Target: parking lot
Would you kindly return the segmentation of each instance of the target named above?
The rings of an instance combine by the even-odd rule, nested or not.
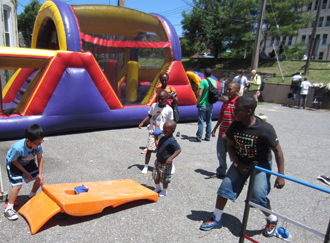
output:
[[[163,242],[238,242],[244,208],[247,186],[235,203],[228,202],[223,215],[224,228],[214,230],[208,234],[199,230],[199,225],[210,217],[215,206],[216,192],[222,180],[211,177],[218,165],[216,154],[216,137],[209,142],[196,143],[191,141],[197,130],[197,122],[193,123],[178,123],[177,130],[182,134],[177,139],[183,151],[174,161],[176,171],[169,186],[169,192],[167,196],[159,199],[156,203],[145,200],[128,203],[115,208],[109,207],[99,214],[81,217],[70,216],[65,219],[51,218],[35,235],[31,235],[27,221],[21,215],[17,221],[8,221],[1,213],[0,222],[1,231],[0,242]],[[150,174],[156,154],[152,154],[148,175],[143,175],[140,171],[143,167],[145,155],[140,152],[145,146],[147,139],[146,127],[140,130],[137,127],[51,136],[45,137],[44,150],[44,172],[45,184],[131,179],[152,189],[155,186]],[[328,151],[330,142],[330,112],[323,110],[305,110],[286,107],[275,104],[260,104],[255,114],[264,113],[275,128],[285,157],[285,175],[328,189],[330,187],[316,179],[319,174],[330,175]],[[269,196],[274,211],[325,234],[329,222],[330,202],[330,195],[287,181],[283,190],[273,189]],[[267,238],[259,235],[266,222],[261,210],[251,209],[246,234],[260,242],[282,242],[277,237]],[[279,226],[283,225],[292,236],[293,242],[323,242],[322,238],[292,224],[280,221]],[[9,191],[10,187],[5,168],[6,153],[15,141],[0,141],[1,169],[5,191]],[[18,197],[20,205],[16,210],[26,202],[32,185],[24,185]],[[273,170],[277,172],[276,164],[273,160]],[[0,202],[0,207],[4,209],[4,202]],[[271,180],[275,180],[274,175]]]

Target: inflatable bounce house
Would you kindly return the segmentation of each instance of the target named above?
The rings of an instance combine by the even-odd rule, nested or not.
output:
[[[196,95],[199,83],[204,77],[203,73],[191,72],[185,72],[181,62],[181,52],[180,43],[175,29],[167,19],[157,14],[148,14],[127,8],[104,5],[70,5],[58,0],[48,0],[41,6],[35,21],[32,42],[32,48],[14,48],[0,47],[0,69],[16,70],[2,90],[0,125],[0,139],[23,137],[25,128],[31,124],[36,123],[42,126],[46,134],[51,134],[70,131],[136,126],[141,122],[156,99],[155,90],[159,84],[159,74],[166,71],[169,75],[168,84],[176,89],[179,101],[180,121],[197,121]],[[214,118],[217,119],[222,102],[217,102],[214,106]]]

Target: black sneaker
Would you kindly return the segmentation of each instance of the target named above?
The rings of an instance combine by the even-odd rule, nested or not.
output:
[[[267,223],[265,229],[263,231],[263,235],[266,237],[270,237],[275,235],[277,227],[279,221],[278,217],[275,221],[269,221],[267,218]]]
[[[17,220],[18,218],[18,217],[15,210],[11,209],[7,209],[9,210],[5,210],[4,215],[6,218],[13,221],[13,220]]]
[[[322,175],[321,175],[316,178],[319,180],[320,180],[325,183],[329,185],[330,185],[330,177],[327,178],[326,176]]]

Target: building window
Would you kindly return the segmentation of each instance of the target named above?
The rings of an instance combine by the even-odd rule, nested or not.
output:
[[[310,42],[311,38],[311,35],[309,35],[309,37],[308,41]]]
[[[308,11],[309,11],[313,8],[312,7],[313,2],[312,1],[309,5],[308,3],[307,10]]]
[[[292,37],[289,37],[288,40],[288,45],[292,45]]]
[[[270,46],[272,46],[274,42],[274,37],[271,38]]]
[[[10,28],[10,10],[6,8],[3,9],[4,23],[4,28],[5,42],[5,46],[8,46],[9,47],[11,43],[10,42],[11,37]]]
[[[320,17],[319,20],[318,27],[322,27],[323,23],[324,17]]]
[[[314,7],[314,10],[317,10],[318,6],[318,0],[317,0]]]
[[[314,26],[314,22],[316,21],[312,21],[311,24],[311,28],[315,27]]]
[[[302,35],[301,42],[305,43],[306,39],[306,35]]]
[[[316,39],[320,39],[320,34],[317,34],[315,38]]]
[[[280,39],[276,39],[276,43],[275,46],[279,46],[280,42]]]
[[[282,37],[282,41],[285,46],[286,43],[286,37]]]
[[[326,9],[327,4],[327,0],[323,0],[322,9]]]
[[[326,27],[330,26],[330,16],[327,16],[326,23],[325,22],[325,27]]]
[[[319,58],[317,59],[322,60],[323,58],[324,52],[320,52],[319,54]]]
[[[323,34],[322,43],[322,45],[326,45],[327,41],[327,34]]]

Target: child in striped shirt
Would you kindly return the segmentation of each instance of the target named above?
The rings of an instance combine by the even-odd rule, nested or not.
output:
[[[235,119],[234,112],[235,102],[238,97],[238,94],[240,90],[240,84],[237,82],[231,82],[227,88],[227,94],[229,99],[223,103],[218,121],[211,134],[214,138],[217,129],[220,124],[219,135],[217,142],[217,155],[219,162],[219,166],[216,171],[216,176],[223,179],[226,173],[227,167],[226,161],[227,149],[227,138],[225,133],[227,129],[230,125]]]

